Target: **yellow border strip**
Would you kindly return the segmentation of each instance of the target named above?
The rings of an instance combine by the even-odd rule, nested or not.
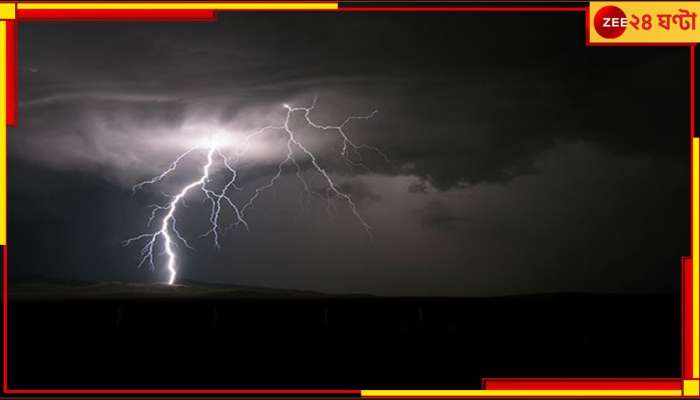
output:
[[[465,397],[623,397],[680,397],[683,395],[682,390],[361,390],[361,397],[437,397],[442,396]]]
[[[15,19],[15,6],[14,2],[9,4],[0,4],[0,19],[5,19],[3,20],[11,19]]]
[[[700,382],[697,380],[684,380],[683,383],[683,395],[689,397],[689,396],[693,396],[697,397],[700,396]]]
[[[693,311],[692,316],[692,376],[695,380],[699,378],[700,364],[700,354],[697,353],[700,349],[700,317],[698,312],[700,309],[700,182],[699,178],[700,174],[700,139],[695,136],[692,140],[692,236],[693,240],[692,245],[692,307]]]
[[[235,2],[233,3],[17,3],[17,9],[22,10],[39,10],[43,9],[62,10],[91,10],[110,9],[114,10],[131,9],[145,9],[158,10],[162,9],[213,10],[338,10],[338,2],[304,3],[257,3]]]
[[[6,245],[7,241],[7,200],[6,157],[6,134],[7,130],[6,119],[6,54],[7,46],[6,21],[0,21],[0,245]]]

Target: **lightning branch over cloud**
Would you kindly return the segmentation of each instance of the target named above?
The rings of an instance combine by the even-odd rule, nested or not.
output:
[[[315,122],[311,116],[318,99],[314,97],[312,104],[307,107],[294,107],[284,104],[286,114],[283,122],[278,125],[268,125],[244,136],[243,141],[234,147],[230,158],[226,153],[227,141],[220,136],[213,136],[205,143],[194,146],[178,156],[161,174],[138,183],[131,188],[134,193],[149,185],[157,184],[181,167],[182,161],[194,153],[206,153],[206,160],[197,179],[183,185],[176,195],[168,195],[169,201],[166,205],[150,204],[151,211],[147,226],[158,220],[158,230],[137,235],[124,241],[125,246],[145,241],[138,266],[149,265],[152,269],[156,269],[156,247],[162,246],[169,278],[167,283],[173,285],[177,277],[178,263],[175,247],[179,245],[192,249],[189,243],[178,229],[176,215],[185,205],[185,198],[198,188],[211,208],[208,217],[209,230],[200,236],[211,236],[215,247],[220,248],[220,236],[223,231],[222,211],[229,208],[232,212],[233,221],[229,226],[241,225],[248,230],[249,225],[245,218],[246,213],[253,209],[256,201],[263,193],[274,186],[284,172],[285,168],[291,165],[295,171],[295,175],[309,198],[313,195],[325,198],[329,201],[334,198],[339,199],[347,205],[356,219],[371,238],[372,228],[359,211],[350,194],[342,190],[319,160],[319,156],[310,149],[299,136],[298,131],[290,126],[292,116],[298,113],[303,117],[304,125],[324,134],[335,134],[342,142],[338,156],[348,165],[369,170],[363,161],[362,150],[374,152],[388,162],[388,157],[376,147],[357,143],[350,139],[345,129],[352,120],[369,120],[377,114],[377,109],[366,115],[351,115],[338,125],[325,125]],[[275,133],[286,140],[286,152],[270,178],[264,185],[257,187],[245,202],[237,204],[232,197],[231,190],[240,191],[244,190],[236,183],[238,177],[237,162],[248,152],[252,138]],[[324,184],[325,194],[313,189],[303,176],[300,161],[309,162],[312,170],[321,177]],[[218,191],[210,187],[213,180],[212,168],[217,159],[223,166],[227,177],[223,186]]]

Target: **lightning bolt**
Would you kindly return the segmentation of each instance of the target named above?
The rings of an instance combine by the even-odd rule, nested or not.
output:
[[[373,229],[362,216],[351,196],[340,188],[319,161],[319,157],[307,147],[290,126],[290,120],[295,113],[301,113],[305,125],[325,134],[334,134],[340,138],[342,145],[338,155],[344,162],[353,167],[359,167],[369,170],[362,160],[362,150],[372,151],[388,162],[389,158],[376,147],[354,143],[345,130],[348,123],[354,120],[367,120],[372,118],[379,112],[375,109],[371,114],[347,117],[340,125],[324,125],[314,121],[310,115],[316,106],[317,98],[315,97],[309,107],[294,107],[284,104],[286,111],[285,119],[281,124],[265,126],[245,136],[241,145],[236,147],[233,158],[229,158],[223,150],[222,145],[213,138],[207,144],[193,147],[181,154],[160,174],[150,179],[138,183],[131,188],[134,193],[149,185],[156,185],[179,168],[182,161],[193,153],[206,152],[206,160],[197,179],[185,184],[176,195],[167,195],[169,201],[166,205],[154,204],[148,206],[152,209],[147,224],[147,228],[158,218],[158,230],[140,234],[126,240],[122,243],[127,246],[135,242],[146,242],[141,249],[141,257],[138,267],[148,264],[151,269],[155,269],[156,259],[156,247],[161,243],[166,261],[165,265],[169,275],[168,284],[173,285],[177,276],[177,254],[174,249],[179,243],[192,250],[193,248],[178,229],[176,215],[182,206],[186,208],[185,197],[198,188],[210,206],[209,221],[210,229],[201,236],[211,236],[215,246],[220,249],[220,235],[223,231],[221,223],[221,211],[228,207],[233,213],[234,220],[230,226],[243,225],[248,231],[249,225],[245,218],[246,213],[254,208],[257,199],[266,191],[274,186],[289,165],[294,167],[296,176],[309,199],[313,195],[326,198],[329,203],[334,197],[345,202],[356,219],[371,238]],[[276,170],[265,184],[255,189],[250,197],[240,206],[236,204],[229,193],[232,190],[243,191],[237,184],[238,172],[234,165],[248,152],[252,138],[276,132],[286,139],[286,154],[277,164]],[[302,174],[303,170],[297,155],[304,161],[310,163],[312,170],[321,177],[325,187],[326,194],[313,190]],[[228,177],[221,189],[217,191],[207,186],[212,180],[212,168],[216,160],[221,162]]]

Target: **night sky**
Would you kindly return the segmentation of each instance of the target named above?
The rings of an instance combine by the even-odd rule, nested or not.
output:
[[[359,292],[380,295],[482,296],[563,291],[646,292],[678,290],[680,257],[689,254],[688,48],[586,48],[583,14],[439,13],[220,13],[216,23],[22,23],[19,36],[19,125],[9,131],[9,262],[11,278],[41,276],[65,279],[155,282],[166,280],[161,257],[154,271],[138,267],[140,246],[122,247],[122,241],[147,229],[148,205],[162,202],[201,167],[202,157],[195,154],[173,178],[132,195],[131,186],[164,170],[175,157],[212,130],[228,131],[234,137],[284,119],[284,105],[307,106],[318,96],[314,117],[327,125],[379,109],[374,119],[351,122],[346,131],[357,142],[381,148],[391,162],[366,151],[367,169],[350,167],[337,158],[340,142],[310,129],[304,136],[341,189],[355,200],[359,211],[373,229],[371,239],[342,200],[306,199],[292,168],[287,169],[275,188],[263,194],[247,218],[251,230],[233,228],[222,237],[220,251],[203,234],[209,213],[199,194],[190,196],[177,224],[196,250],[178,247],[180,279],[342,293]],[[239,168],[241,191],[233,197],[244,203],[255,188],[268,182],[285,145],[273,135],[257,144]],[[300,158],[301,169],[313,188],[321,189],[324,181]]]

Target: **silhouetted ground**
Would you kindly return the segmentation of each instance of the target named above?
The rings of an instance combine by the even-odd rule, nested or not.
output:
[[[143,299],[155,299],[159,300],[192,298],[199,299],[207,298],[212,299],[241,298],[303,298],[334,297],[346,297],[369,296],[360,294],[332,295],[309,291],[283,289],[190,281],[185,281],[172,285],[161,283],[131,283],[115,281],[100,282],[80,281],[75,280],[65,281],[48,278],[32,278],[12,283],[9,288],[10,295],[13,299],[48,300],[91,300],[120,299],[124,300]]]
[[[87,283],[63,283],[63,290],[45,282],[43,287],[16,286],[11,297],[9,317],[10,359],[9,378],[11,388],[473,388],[478,388],[481,377],[672,377],[680,375],[680,296],[676,294],[634,295],[594,294],[556,294],[483,298],[387,298],[367,296],[346,297],[307,292],[190,283],[180,288],[171,288],[105,283],[99,288]],[[57,294],[75,290],[85,295],[62,296]],[[43,290],[43,298],[31,296]]]

